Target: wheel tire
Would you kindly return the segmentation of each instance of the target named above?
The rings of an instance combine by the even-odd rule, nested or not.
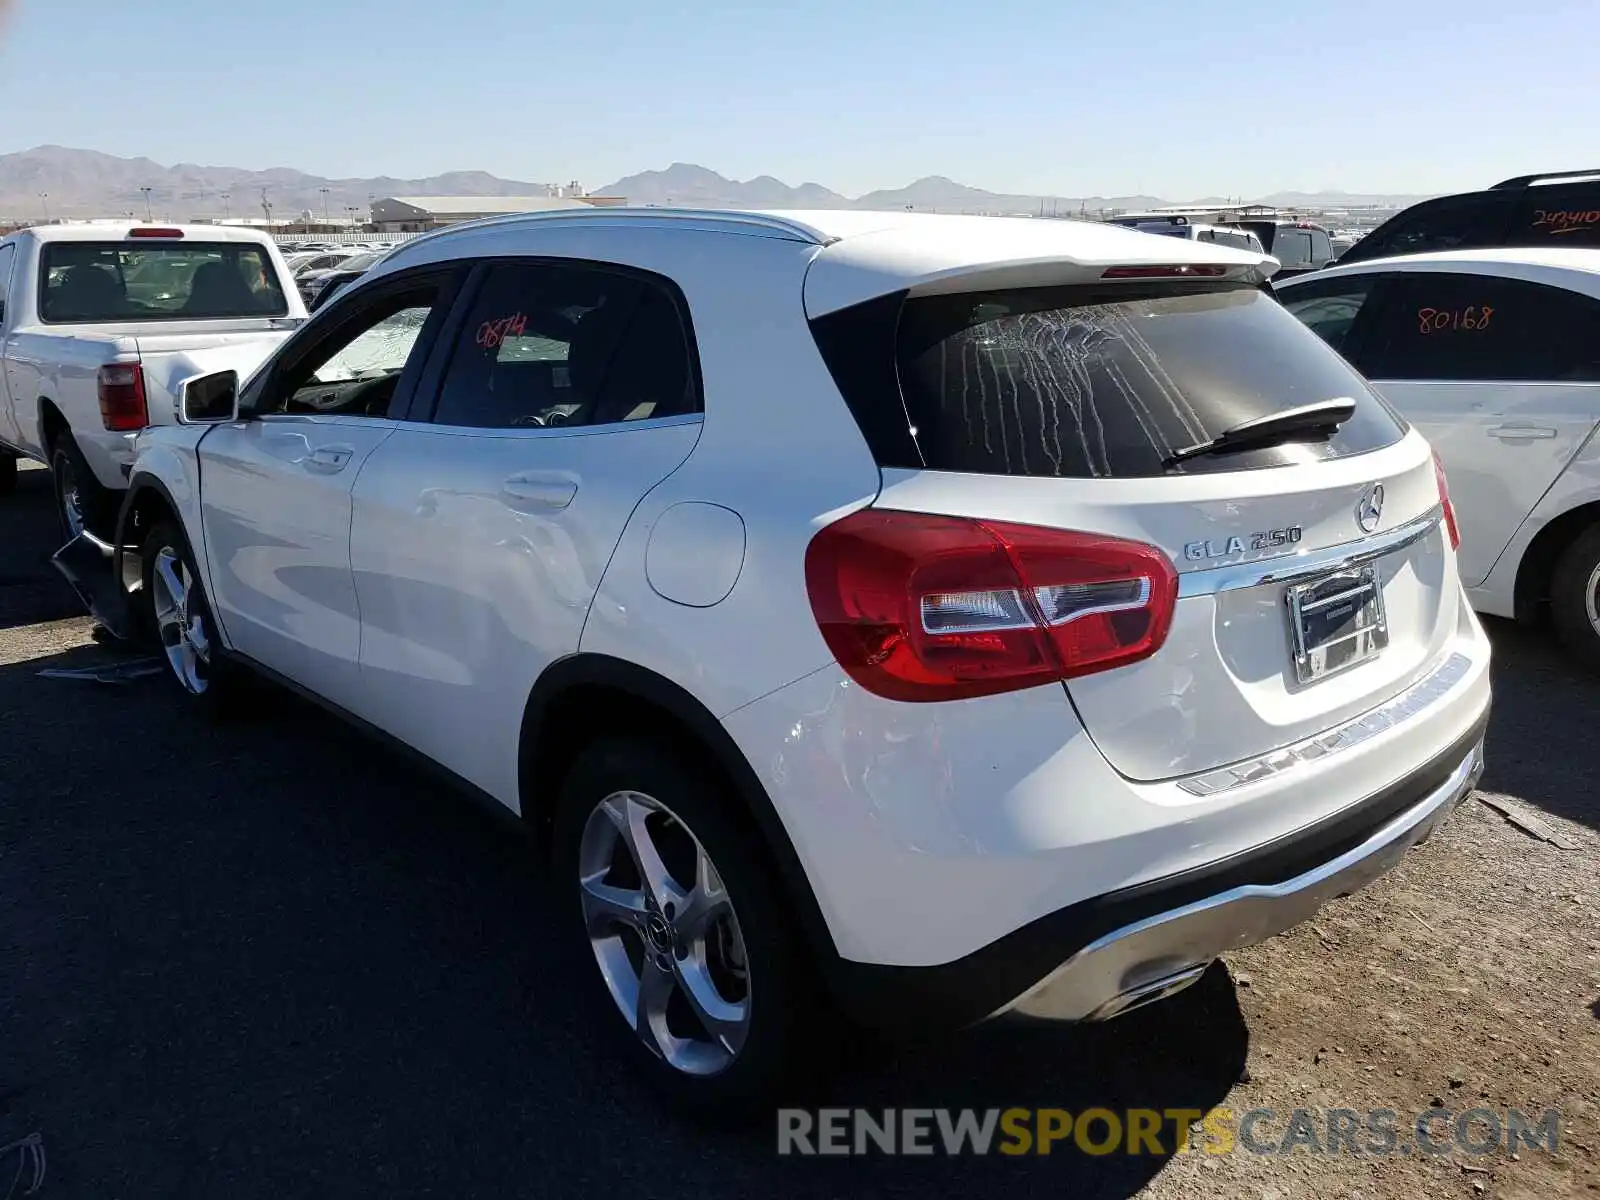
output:
[[[0,495],[8,495],[14,493],[17,485],[18,475],[18,461],[16,457],[0,450]]]
[[[101,536],[109,534],[114,512],[111,494],[99,483],[70,434],[63,433],[53,448],[51,459],[51,470],[55,506],[64,537],[69,540],[80,532],[69,509],[74,503],[78,514],[77,524]],[[75,489],[76,502],[68,499]]]
[[[1600,673],[1600,615],[1592,617],[1591,610],[1600,614],[1600,599],[1596,593],[1600,586],[1600,525],[1594,525],[1583,532],[1562,552],[1552,576],[1550,598],[1552,622],[1561,641],[1590,670]]]
[[[791,1096],[827,1062],[825,1031],[835,1022],[815,971],[757,834],[733,816],[732,801],[721,781],[656,741],[640,737],[599,740],[582,752],[562,783],[553,842],[553,877],[563,925],[577,953],[603,1034],[671,1107],[704,1118],[747,1118],[760,1114],[760,1106]],[[674,1065],[623,1016],[623,1006],[600,968],[599,953],[589,934],[580,864],[593,868],[594,858],[585,859],[585,836],[591,816],[604,823],[598,807],[621,792],[636,793],[668,810],[653,827],[671,829],[672,817],[703,847],[721,881],[735,918],[731,939],[743,945],[745,1022],[743,1041],[728,1063],[713,1073],[695,1074]],[[712,959],[716,953],[706,944],[697,957],[684,952],[681,945],[656,960],[671,963],[674,981]],[[648,953],[643,921],[619,937]],[[702,934],[704,943],[726,944],[730,936],[725,925]],[[681,982],[673,986],[680,1019],[689,1011]],[[691,873],[668,867],[675,881]],[[726,1051],[706,1038],[713,1055]]]
[[[170,676],[191,706],[211,717],[231,715],[240,687],[237,668],[228,660],[212,616],[212,612],[187,541],[180,527],[169,519],[155,524],[141,547],[142,618],[168,663]],[[163,570],[163,562],[175,571],[184,597],[176,620],[170,614],[176,591]],[[196,621],[207,648],[202,654],[190,639],[185,653],[183,631],[194,632]],[[186,664],[192,653],[192,668]]]

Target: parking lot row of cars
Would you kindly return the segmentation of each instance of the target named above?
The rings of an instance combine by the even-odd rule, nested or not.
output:
[[[1275,934],[1380,875],[1443,821],[1479,778],[1489,701],[1488,645],[1472,609],[1531,615],[1548,604],[1560,632],[1600,663],[1600,488],[1587,449],[1600,420],[1600,250],[1533,247],[1415,253],[1283,276],[1268,247],[1075,222],[847,211],[765,213],[606,209],[494,218],[409,240],[324,300],[310,319],[275,247],[194,227],[102,239],[26,231],[7,240],[6,443],[54,463],[74,583],[109,630],[158,643],[185,703],[211,713],[239,704],[246,672],[308,694],[530,822],[619,1048],[674,1101],[693,1107],[748,1105],[823,1062],[840,1013],[868,1024],[956,1029],[1001,1013],[1100,1021],[1184,989],[1221,953]],[[148,256],[193,264],[187,298],[165,302],[136,285]],[[96,362],[70,373],[49,367],[53,339],[91,327]],[[82,394],[70,420],[49,390],[94,377],[100,429]],[[107,466],[86,506],[79,427]]]

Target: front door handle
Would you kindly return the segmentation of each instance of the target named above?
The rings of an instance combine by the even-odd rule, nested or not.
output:
[[[323,473],[335,473],[342,470],[351,460],[353,453],[351,449],[343,447],[318,447],[311,452],[308,461],[311,468]]]
[[[1502,440],[1537,440],[1552,439],[1557,436],[1557,431],[1551,427],[1526,424],[1508,423],[1487,428],[1488,434]]]
[[[569,478],[534,475],[515,475],[505,481],[502,487],[502,498],[510,507],[518,509],[563,509],[570,504],[577,491],[577,483]]]

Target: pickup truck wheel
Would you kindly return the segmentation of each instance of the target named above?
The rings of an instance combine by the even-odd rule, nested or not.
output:
[[[1567,547],[1558,561],[1551,581],[1550,600],[1552,622],[1559,637],[1571,653],[1589,670],[1600,673],[1600,525],[1594,525],[1583,532]]]
[[[102,534],[108,532],[107,516],[111,510],[111,496],[99,483],[72,438],[64,435],[53,449],[51,466],[57,510],[64,536],[69,540],[88,530]]]
[[[175,523],[164,521],[153,527],[140,552],[149,629],[154,630],[174,678],[193,704],[212,713],[221,713],[237,683],[224,655],[208,601],[185,536]]]
[[[7,453],[0,452],[0,495],[6,495],[14,492],[17,484],[18,470],[18,461],[16,457]]]

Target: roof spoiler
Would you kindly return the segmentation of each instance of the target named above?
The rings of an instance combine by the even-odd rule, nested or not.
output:
[[[1490,190],[1516,190],[1524,188],[1536,182],[1548,180],[1589,176],[1600,177],[1600,169],[1541,173],[1512,178],[1493,185]]]

